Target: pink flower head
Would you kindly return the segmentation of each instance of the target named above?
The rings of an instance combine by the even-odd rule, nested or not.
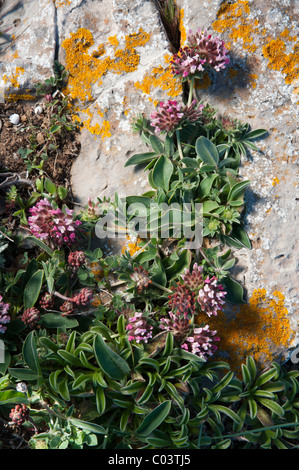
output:
[[[177,101],[169,101],[165,103],[160,101],[159,105],[159,110],[155,111],[151,114],[151,125],[155,128],[156,132],[166,131],[167,132],[174,130],[177,127],[184,116],[184,114],[182,111],[182,104],[178,104]]]
[[[194,99],[190,106],[181,104],[176,101],[161,102],[157,111],[154,111],[151,115],[151,124],[155,129],[155,133],[164,132],[171,132],[180,127],[184,122],[188,122],[193,123],[197,121],[201,118],[202,113],[203,105],[197,104]]]
[[[194,328],[192,335],[186,338],[185,342],[180,346],[187,351],[197,355],[204,360],[207,360],[208,356],[211,356],[218,349],[216,345],[213,344],[212,341],[218,341],[221,339],[215,336],[218,331],[210,330],[208,325],[203,326],[205,327]]]
[[[137,344],[141,342],[147,343],[148,339],[152,338],[152,331],[153,327],[149,325],[147,320],[144,316],[142,312],[136,312],[133,316],[128,319],[129,322],[125,329],[129,332],[128,339],[130,342],[135,340]]]
[[[196,263],[194,263],[191,273],[189,269],[186,269],[183,275],[181,275],[182,278],[185,284],[186,285],[192,290],[194,290],[202,286],[204,282],[203,277],[203,267],[199,265]]]
[[[169,318],[161,318],[160,323],[160,328],[165,331],[167,331],[173,334],[176,340],[184,340],[190,331],[190,323],[188,318],[184,314],[179,315],[175,315],[173,312],[169,312]]]
[[[228,52],[224,45],[223,41],[216,37],[212,37],[206,30],[203,31],[199,29],[195,34],[190,30],[186,42],[186,46],[181,47],[177,54],[173,55],[171,63],[173,73],[180,76],[185,79],[196,74],[198,76],[207,69],[213,69],[218,72],[222,69],[224,69],[229,62],[227,55]]]
[[[225,302],[224,301],[226,294],[221,283],[220,285],[214,275],[211,279],[207,277],[204,282],[204,286],[199,290],[197,300],[200,306],[201,310],[209,316],[213,315],[217,315],[218,310],[222,310],[222,307]]]
[[[82,223],[79,220],[73,221],[73,211],[67,208],[63,212],[60,208],[54,209],[47,199],[42,199],[33,208],[29,209],[31,215],[28,219],[30,229],[33,235],[38,238],[43,240],[47,240],[59,246],[64,245],[70,245],[75,241],[76,235],[76,227]]]
[[[191,315],[195,313],[195,293],[190,291],[190,290],[187,286],[177,282],[176,288],[172,288],[173,293],[169,295],[169,304],[172,310],[178,315],[182,314],[186,316],[190,313]]]

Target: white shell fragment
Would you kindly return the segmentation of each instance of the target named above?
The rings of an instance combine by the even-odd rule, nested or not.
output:
[[[11,123],[15,125],[19,124],[20,120],[20,116],[17,114],[12,114],[9,119]]]
[[[43,110],[42,106],[38,105],[37,105],[34,110],[34,113],[37,114],[42,114]]]

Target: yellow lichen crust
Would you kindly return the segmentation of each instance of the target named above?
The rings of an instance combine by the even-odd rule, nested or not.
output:
[[[263,46],[263,56],[269,60],[268,68],[282,72],[285,76],[285,80],[286,84],[291,84],[299,78],[299,43],[295,35],[293,38],[287,30],[280,34],[281,37],[272,40]],[[286,51],[286,42],[282,39],[286,39],[288,41],[296,41],[294,45],[291,53],[287,54]]]
[[[139,237],[135,240],[133,240],[129,237],[131,236],[127,236],[127,241],[125,245],[122,249],[122,253],[124,253],[127,251],[129,252],[131,256],[140,251],[140,252],[144,250],[139,246],[141,240]]]
[[[2,78],[4,82],[4,83],[8,83],[11,87],[15,88],[19,88],[20,86],[18,80],[19,76],[25,72],[23,71],[25,71],[23,67],[16,67],[15,72],[8,76],[7,74],[4,74]]]
[[[107,40],[107,44],[100,44],[95,51],[89,52],[95,43],[92,33],[88,30],[84,28],[79,28],[76,32],[71,34],[69,38],[65,39],[62,44],[66,54],[65,61],[65,67],[69,74],[69,79],[67,89],[63,91],[75,100],[84,103],[93,99],[92,92],[93,85],[101,86],[102,82],[102,77],[109,72],[116,74],[130,73],[137,70],[140,60],[140,56],[136,49],[145,45],[150,40],[150,35],[140,28],[138,32],[125,36],[123,49],[118,46],[120,42],[116,36],[110,36]],[[89,130],[92,134],[99,135],[104,139],[111,136],[110,129],[110,124],[106,119],[101,123],[91,124],[92,117],[88,111],[84,110],[90,116],[83,122],[83,126]],[[114,56],[106,55],[106,46],[114,46]],[[98,113],[103,117],[103,112]]]
[[[249,52],[253,52],[257,51],[258,47],[262,46],[262,52],[265,58],[269,59],[268,67],[273,70],[279,71],[285,75],[285,80],[286,84],[291,84],[299,79],[299,43],[296,36],[291,34],[290,30],[286,29],[280,33],[278,37],[265,38],[266,32],[266,28],[262,28],[257,19],[252,20],[250,16],[249,0],[239,0],[234,3],[230,3],[229,1],[225,1],[220,7],[217,14],[217,19],[213,24],[214,30],[220,33],[228,33],[229,38],[234,42],[241,41],[243,48]],[[254,89],[256,86],[256,81],[254,76],[254,80],[250,79],[250,83]],[[291,52],[287,54],[287,48],[294,43]],[[230,44],[226,43],[227,48],[231,48]],[[253,42],[255,37],[257,38],[256,43]]]
[[[152,88],[157,88],[166,91],[169,97],[174,98],[182,93],[182,87],[181,83],[172,73],[171,68],[169,64],[171,56],[167,54],[164,58],[166,64],[163,66],[154,67],[150,73],[145,75],[142,81],[140,83],[139,81],[135,83],[135,87],[140,90],[144,93],[149,95],[153,91]],[[152,101],[152,99],[149,100]]]
[[[108,56],[102,57],[105,52],[105,47],[102,43],[95,52],[91,53],[88,51],[94,44],[94,39],[92,33],[88,30],[84,28],[80,28],[76,33],[72,33],[71,36],[63,41],[62,46],[65,50],[66,56],[65,61],[66,69],[69,73],[68,91],[72,98],[84,102],[92,99],[92,86],[96,84],[101,85],[103,76],[109,71],[117,74],[134,72],[137,68],[140,61],[140,57],[135,47],[144,46],[151,36],[140,28],[139,32],[126,36],[124,49],[116,49],[113,57]],[[108,37],[108,45],[112,44],[117,48],[118,42],[117,37]]]
[[[217,330],[217,334],[220,338],[219,349],[230,354],[229,362],[233,370],[238,371],[241,364],[245,361],[247,356],[251,356],[259,363],[275,360],[276,355],[278,350],[290,347],[294,334],[288,319],[288,311],[284,304],[285,298],[282,293],[278,291],[274,291],[272,296],[268,296],[266,289],[257,289],[253,293],[247,305],[242,305],[235,313],[235,319],[229,320],[223,312],[218,312],[218,315],[209,319],[209,324],[211,328]],[[202,316],[198,316],[197,321],[199,324],[204,320]]]
[[[217,15],[217,19],[212,25],[215,31],[222,33],[229,31],[229,37],[234,41],[241,40],[243,48],[251,52],[256,51],[257,47],[253,42],[253,37],[258,31],[258,22],[249,20],[248,17],[250,13],[249,3],[248,0],[240,0],[232,4],[227,1],[220,5]],[[228,43],[225,45],[229,47]]]

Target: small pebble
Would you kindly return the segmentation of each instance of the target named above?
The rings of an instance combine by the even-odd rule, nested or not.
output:
[[[35,107],[34,112],[36,114],[42,114],[43,110],[42,106],[39,105]]]
[[[20,120],[20,116],[17,114],[12,114],[9,119],[11,123],[15,125],[19,124]]]

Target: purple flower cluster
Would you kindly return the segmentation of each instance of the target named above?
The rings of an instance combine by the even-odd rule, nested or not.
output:
[[[209,276],[204,279],[203,276],[203,268],[196,263],[194,263],[192,273],[188,270],[181,276],[184,282],[184,286],[192,291],[196,296],[196,300],[202,312],[207,314],[210,318],[211,315],[217,315],[217,312],[222,310],[224,303],[224,299],[226,295],[226,292],[221,284],[219,284],[216,277],[209,278]]]
[[[153,327],[149,325],[147,320],[144,316],[142,312],[135,312],[134,316],[130,317],[128,320],[129,323],[126,327],[129,333],[128,338],[129,341],[136,341],[137,344],[141,342],[147,343],[148,339],[152,338],[152,331]]]
[[[213,330],[210,330],[208,324],[203,327],[195,328],[190,336],[186,337],[185,342],[181,346],[181,348],[186,350],[192,353],[197,355],[204,360],[207,360],[208,356],[211,356],[217,350],[217,346],[212,343],[212,341],[218,341],[221,339],[216,336],[217,331]]]
[[[184,106],[184,105],[175,101],[159,102],[159,108],[151,114],[151,126],[155,128],[155,133],[164,132],[170,132],[176,129],[180,126],[185,122],[193,123],[199,120],[202,114],[202,110],[204,106],[199,104],[197,105],[195,100],[189,105]]]
[[[82,223],[78,220],[74,221],[73,216],[73,211],[65,207],[65,212],[58,208],[55,210],[47,199],[44,199],[39,201],[36,205],[29,210],[31,215],[28,219],[30,230],[34,236],[42,240],[47,240],[59,246],[64,245],[70,245],[75,241],[76,235],[76,227]]]
[[[205,360],[217,350],[217,346],[212,342],[219,341],[215,330],[211,330],[207,324],[196,328],[190,318],[190,316],[195,316],[198,308],[201,313],[207,314],[209,318],[212,315],[217,315],[218,310],[222,310],[226,293],[215,277],[210,278],[208,277],[204,278],[203,267],[194,262],[192,271],[186,269],[184,274],[181,276],[183,283],[179,282],[169,297],[169,305],[173,311],[168,312],[169,317],[160,319],[160,328],[173,334],[175,339],[181,343],[181,347]]]
[[[0,294],[0,333],[4,333],[6,331],[7,327],[3,325],[5,325],[10,322],[10,317],[11,316],[7,315],[10,305],[7,303],[2,302],[3,298]]]
[[[223,41],[216,37],[212,37],[207,31],[198,30],[195,34],[190,30],[187,38],[186,45],[180,48],[177,54],[174,54],[171,61],[172,71],[175,75],[181,76],[184,80],[190,77],[203,72],[207,69],[213,69],[218,72],[222,69],[224,69],[229,62],[229,59],[227,55],[228,52],[224,45]]]
[[[224,299],[226,295],[222,285],[218,283],[217,279],[214,277],[211,278],[207,277],[204,282],[204,286],[199,290],[197,300],[200,306],[201,310],[209,316],[213,315],[217,315],[218,310],[222,310],[222,306],[224,305]]]

